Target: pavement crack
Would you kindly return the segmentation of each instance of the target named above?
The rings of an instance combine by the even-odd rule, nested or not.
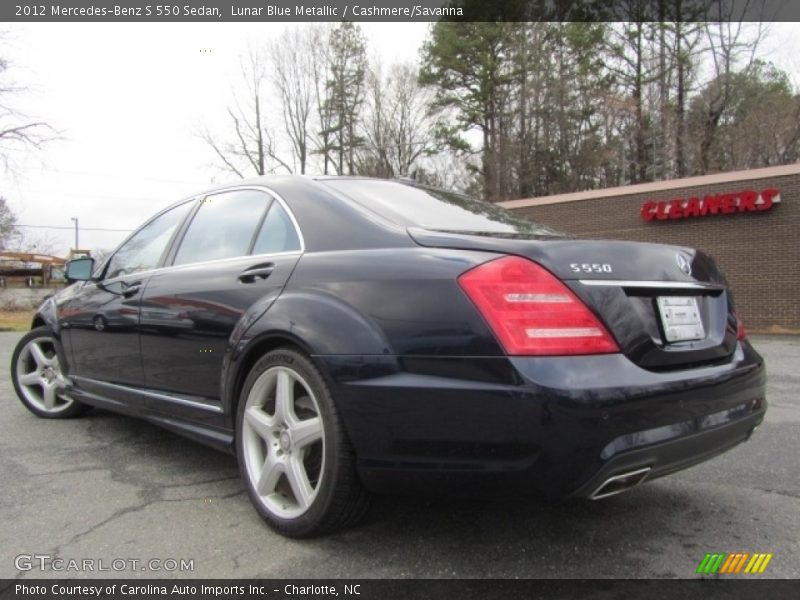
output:
[[[56,546],[49,551],[49,555],[55,557],[60,557],[63,549],[78,542],[108,524],[130,513],[138,511],[156,502],[156,499],[152,499],[139,504],[119,509],[103,520],[94,524],[87,529],[71,536],[68,540]],[[28,572],[19,572],[15,579],[23,579]]]
[[[55,471],[51,471],[35,473],[27,473],[27,477],[42,477],[47,476],[49,477],[67,474],[83,473],[87,472],[107,470],[105,467],[97,465],[98,466],[85,467],[70,469],[66,469]]]
[[[756,490],[772,494],[778,495],[795,499],[800,499],[800,493],[785,490],[781,490],[765,488],[756,487],[754,488],[749,488]]]
[[[232,498],[243,494],[246,490],[243,489],[220,495],[211,495],[195,496],[184,498],[161,499],[157,502],[172,503],[176,503],[192,501],[222,500]]]
[[[225,494],[196,496],[185,498],[170,499],[159,497],[149,498],[135,505],[119,509],[105,519],[92,525],[88,528],[72,536],[66,541],[52,548],[48,553],[50,556],[59,557],[65,548],[77,543],[110,523],[127,515],[133,513],[138,512],[158,503],[175,503],[213,499],[221,500],[228,499],[241,495],[245,493],[245,489],[240,489]],[[15,580],[23,579],[29,572],[18,572]]]
[[[208,484],[217,483],[239,479],[238,474],[233,476],[229,476],[218,478],[212,479],[193,482],[182,483],[176,484],[169,484],[162,486],[165,488],[169,488],[169,489],[190,487]]]

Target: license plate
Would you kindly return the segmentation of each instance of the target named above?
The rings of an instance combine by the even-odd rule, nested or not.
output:
[[[705,333],[697,299],[696,297],[680,297],[670,296],[668,297],[658,297],[657,302],[661,320],[665,334],[668,343],[705,339]]]

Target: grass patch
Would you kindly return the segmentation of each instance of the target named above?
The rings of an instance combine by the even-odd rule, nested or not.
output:
[[[29,331],[35,311],[33,310],[10,311],[4,310],[0,310],[0,331]]]

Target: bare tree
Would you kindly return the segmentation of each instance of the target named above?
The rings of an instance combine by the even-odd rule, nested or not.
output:
[[[365,113],[361,124],[364,134],[364,145],[359,153],[358,170],[360,174],[378,177],[392,177],[396,175],[390,159],[391,132],[392,122],[396,117],[395,108],[392,104],[386,80],[383,74],[383,69],[381,63],[377,62],[371,66],[366,78],[366,84]]]
[[[13,157],[25,149],[41,149],[44,144],[57,138],[57,132],[43,120],[34,118],[19,109],[15,101],[21,94],[27,91],[24,87],[16,85],[9,80],[9,64],[7,60],[0,57],[0,161],[5,171],[13,171],[14,162]],[[2,40],[2,32],[0,32],[0,40]]]
[[[297,28],[285,30],[283,34],[268,46],[272,69],[272,79],[280,99],[285,131],[291,144],[293,156],[297,163],[301,174],[306,173],[312,142],[313,119],[317,97],[317,85],[319,52],[315,49],[323,42],[324,34],[320,27],[310,26],[301,29]]]
[[[333,154],[335,170],[339,174],[353,174],[355,170],[355,154],[363,142],[358,134],[360,114],[364,98],[364,84],[367,70],[366,39],[359,25],[345,21],[330,30],[328,45],[328,66],[326,88],[326,100],[322,109],[331,124],[326,132],[331,134],[331,147],[324,150]]]
[[[314,85],[313,89],[314,97],[314,107],[316,120],[314,130],[312,131],[313,153],[322,157],[324,174],[329,174],[331,167],[334,163],[333,153],[334,145],[334,129],[333,125],[334,113],[331,109],[330,88],[328,84],[328,76],[331,66],[331,55],[329,41],[333,26],[329,25],[314,26],[312,35],[313,45],[310,49],[310,57],[313,74]]]
[[[643,0],[625,0],[623,4],[633,20],[624,24],[616,34],[613,49],[617,59],[617,64],[612,64],[611,69],[622,87],[631,98],[634,112],[633,129],[631,133],[631,145],[629,175],[631,183],[652,180],[652,173],[648,172],[648,166],[652,164],[652,144],[647,144],[652,135],[652,119],[653,115],[647,102],[648,88],[660,79],[658,58],[652,56],[652,46],[649,42],[655,34],[654,23],[637,20],[641,11],[646,9]]]
[[[478,197],[482,196],[482,191],[477,167],[473,165],[461,154],[455,152],[449,148],[443,148],[432,156],[422,158],[412,174],[413,178],[421,183]]]
[[[800,97],[793,88],[788,75],[770,63],[756,59],[747,70],[734,72],[729,75],[730,94],[725,108],[719,118],[711,144],[703,150],[707,168],[713,171],[745,169],[792,163],[800,159]],[[711,99],[717,97],[723,84],[718,78],[708,83],[695,98],[688,114],[689,121],[695,129],[702,130],[708,119],[707,108]]]
[[[364,115],[362,119],[363,145],[358,155],[357,171],[361,174],[383,177],[409,176],[421,157],[433,154],[439,147],[436,137],[437,116],[428,109],[433,100],[433,92],[418,83],[418,69],[412,64],[392,64],[385,73],[380,63],[375,62],[367,75]]]
[[[747,71],[753,64],[760,44],[767,32],[768,26],[761,22],[744,22],[759,6],[763,9],[765,0],[747,0],[741,4],[714,2],[714,7],[709,17],[716,20],[705,22],[705,35],[708,46],[707,51],[713,71],[712,79],[715,83],[703,98],[705,115],[701,127],[701,139],[695,165],[695,171],[702,174],[712,169],[711,158],[711,150],[716,137],[722,116],[731,103],[733,88],[733,75],[736,70]]]
[[[212,149],[225,168],[243,179],[248,171],[260,176],[283,169],[291,173],[294,169],[279,156],[275,134],[268,129],[266,115],[266,101],[268,80],[267,60],[259,49],[251,48],[241,62],[241,81],[243,85],[243,92],[239,94],[234,91],[234,103],[227,110],[231,128],[228,141],[219,141],[218,137],[204,127],[200,132],[200,136]]]
[[[59,255],[63,246],[63,242],[52,234],[47,232],[24,230],[14,237],[13,241],[4,248],[14,252],[49,255]]]
[[[687,104],[696,73],[697,57],[700,51],[700,45],[702,26],[697,23],[686,22],[687,14],[683,9],[682,0],[674,0],[671,10],[672,45],[671,51],[674,73],[675,98],[674,103],[674,144],[675,176],[680,178],[686,176],[688,171],[687,158],[687,133],[686,120]],[[694,15],[689,11],[688,16]]]

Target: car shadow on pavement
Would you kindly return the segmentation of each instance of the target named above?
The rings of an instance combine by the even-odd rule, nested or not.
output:
[[[309,540],[284,540],[280,543],[298,549],[289,572],[247,572],[248,576],[295,576],[306,572],[318,577],[555,577],[635,576],[635,572],[664,577],[693,576],[691,566],[705,541],[703,535],[708,518],[720,517],[720,509],[714,505],[713,490],[694,487],[674,476],[601,501],[575,500],[553,504],[534,497],[500,491],[491,495],[465,497],[455,494],[437,498],[374,495],[372,509],[363,523],[352,529]],[[222,510],[232,511],[251,521],[248,536],[254,544],[262,535],[264,544],[277,537],[250,507],[239,476],[235,458],[186,439],[145,422],[95,410],[86,419],[90,438],[105,451],[100,460],[126,480],[156,491],[161,486],[187,486],[218,482]],[[319,553],[340,557],[322,569],[319,562]]]

